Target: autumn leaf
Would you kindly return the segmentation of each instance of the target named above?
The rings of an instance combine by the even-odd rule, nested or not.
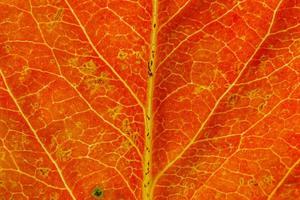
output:
[[[296,0],[88,0],[81,1],[68,0],[0,0],[0,199],[31,200],[191,200],[295,200],[300,197],[300,2]]]

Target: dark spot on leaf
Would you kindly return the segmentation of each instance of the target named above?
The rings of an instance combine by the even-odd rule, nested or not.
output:
[[[254,186],[257,187],[258,185],[257,181],[254,179],[250,179],[248,182],[249,187],[250,186]]]
[[[39,168],[39,170],[38,171],[41,176],[46,177],[47,177],[50,171],[50,169],[48,168]]]
[[[239,180],[240,185],[244,185],[244,178],[242,176]]]
[[[6,53],[10,53],[12,49],[13,48],[9,45],[4,45],[4,47],[3,48]]]
[[[266,96],[265,94],[265,99],[270,99],[272,96],[272,94],[267,94]]]
[[[92,192],[92,196],[96,199],[101,199],[102,198],[104,193],[102,189],[99,187],[95,187]]]

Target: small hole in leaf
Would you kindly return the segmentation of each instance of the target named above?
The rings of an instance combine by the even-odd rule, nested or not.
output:
[[[102,189],[98,187],[95,187],[92,192],[92,196],[96,199],[101,199],[102,198],[104,193]]]

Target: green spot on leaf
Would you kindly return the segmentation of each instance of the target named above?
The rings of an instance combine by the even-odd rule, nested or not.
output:
[[[92,192],[92,196],[97,199],[101,199],[102,198],[104,193],[102,189],[98,187],[95,187]]]

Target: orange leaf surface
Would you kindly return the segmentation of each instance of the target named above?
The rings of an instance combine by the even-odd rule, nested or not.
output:
[[[0,194],[0,199],[33,200],[191,200],[296,200],[300,195],[300,0],[90,0],[1,0],[0,5]]]

